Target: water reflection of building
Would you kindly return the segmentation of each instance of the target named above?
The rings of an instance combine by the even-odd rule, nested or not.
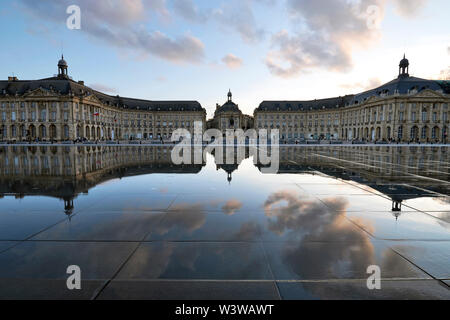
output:
[[[249,158],[249,148],[241,148],[242,154],[238,154],[238,147],[229,147],[223,146],[223,159],[220,161],[218,161],[218,157],[216,157],[213,151],[213,154],[215,157],[216,168],[217,170],[222,169],[227,173],[227,180],[230,184],[232,180],[232,175],[239,167],[243,160]]]
[[[198,174],[204,165],[173,165],[171,158],[171,146],[148,147],[100,146],[61,147],[43,146],[5,146],[0,148],[0,197],[11,195],[19,198],[31,195],[42,195],[64,199],[65,209],[68,214],[73,210],[73,199],[82,193],[87,193],[89,189],[99,184],[112,179],[152,173]],[[353,180],[361,184],[366,185],[390,197],[393,202],[393,212],[400,210],[403,201],[420,196],[433,196],[424,189],[443,194],[450,194],[450,187],[444,183],[436,183],[437,180],[450,182],[449,155],[450,148],[440,147],[418,147],[400,148],[384,146],[362,146],[325,148],[315,146],[306,148],[284,147],[279,148],[280,156],[279,173],[286,174],[321,174],[346,180]],[[223,162],[216,161],[216,170],[223,169],[227,174],[227,180],[231,183],[233,174],[239,167],[243,159],[249,158],[249,148],[238,157],[236,148],[223,148]],[[227,163],[227,151],[231,160]],[[261,165],[256,166],[261,169]]]
[[[40,195],[54,197],[64,200],[66,213],[70,214],[74,208],[73,199],[99,184],[112,179],[145,174],[158,173],[175,173],[194,174],[199,172],[204,164],[198,165],[174,165],[171,160],[171,147],[165,146],[148,148],[142,147],[95,146],[91,147],[82,146],[78,147],[22,146],[8,147],[0,147],[0,198],[6,195],[12,195],[18,198],[33,195]]]
[[[366,185],[389,197],[392,201],[392,212],[400,212],[403,201],[419,197],[435,196],[434,192],[449,195],[450,187],[447,183],[438,183],[438,181],[446,182],[450,180],[450,170],[448,166],[450,148],[444,147],[412,147],[402,148],[383,146],[355,146],[353,147],[337,147],[333,148],[313,147],[302,148],[292,147],[286,147],[280,148],[280,163],[278,173],[287,174],[303,173],[314,174],[325,174],[329,176],[345,180],[352,180],[361,184]],[[257,165],[260,169],[265,166]]]

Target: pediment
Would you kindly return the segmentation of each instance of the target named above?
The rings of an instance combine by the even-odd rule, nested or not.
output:
[[[83,103],[87,103],[86,102],[90,103],[103,104],[103,102],[96,97],[96,96],[92,94],[90,95],[84,96],[83,99]]]
[[[23,95],[26,97],[40,97],[55,96],[55,93],[43,88],[37,88]]]
[[[444,97],[443,93],[438,92],[430,89],[426,89],[422,91],[421,91],[414,95],[416,97],[434,98],[434,97],[438,98],[442,98]]]

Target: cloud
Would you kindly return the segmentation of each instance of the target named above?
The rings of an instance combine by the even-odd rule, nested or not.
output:
[[[199,9],[195,4],[193,0],[173,0],[173,4],[174,12],[188,21],[196,23],[202,23],[207,21],[208,17],[208,15],[204,12]]]
[[[200,63],[204,57],[204,45],[200,40],[189,34],[185,34],[177,37],[170,37],[160,31],[149,31],[143,26],[153,14],[164,17],[168,17],[169,13],[166,8],[164,0],[124,0],[102,1],[79,0],[43,1],[21,0],[26,10],[33,15],[45,20],[64,25],[67,18],[66,7],[72,4],[78,4],[81,9],[81,31],[87,34],[95,40],[100,40],[110,45],[127,50],[137,50],[142,53],[149,54],[171,62],[184,63]]]
[[[272,49],[266,57],[266,64],[270,72],[274,75],[287,78],[296,76],[315,68],[322,68],[332,71],[344,72],[350,70],[352,66],[352,53],[355,49],[368,47],[378,40],[380,33],[378,26],[384,15],[384,0],[362,0],[358,2],[343,0],[330,1],[326,0],[307,1],[295,0],[288,0],[288,9],[291,20],[296,26],[296,31],[290,32],[283,30],[273,35],[272,40]]]
[[[373,89],[380,86],[382,84],[380,79],[378,78],[372,78],[367,81],[363,82],[358,82],[350,84],[341,84],[340,87],[345,89],[352,90],[359,89],[368,90]]]
[[[96,83],[92,84],[91,83],[90,87],[95,90],[105,93],[118,93],[117,89],[100,84]]]
[[[450,66],[445,69],[443,71],[442,69],[438,77],[439,80],[450,80]]]
[[[410,18],[410,17],[414,17],[419,11],[423,9],[423,7],[427,4],[428,0],[392,0],[394,4],[397,13],[402,16]]]
[[[227,54],[226,56],[222,58],[222,62],[229,68],[232,69],[236,69],[241,67],[243,62],[242,59],[241,59],[236,56],[232,54]]]
[[[199,8],[193,0],[172,0],[173,9],[176,14],[189,22],[198,23],[205,23],[211,21],[218,23],[222,27],[237,32],[246,43],[255,43],[263,40],[266,34],[264,28],[258,25],[257,20],[254,14],[254,4],[259,4],[269,6],[275,5],[276,0],[232,0],[223,2],[221,6],[213,9],[207,8]]]
[[[212,15],[213,20],[219,23],[222,27],[236,31],[241,37],[244,42],[249,43],[255,43],[260,41],[265,37],[266,32],[263,28],[258,26],[257,22],[252,10],[251,1],[234,1],[232,2],[227,2],[219,8],[213,10]]]

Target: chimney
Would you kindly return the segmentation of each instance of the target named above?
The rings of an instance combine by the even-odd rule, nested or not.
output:
[[[78,81],[78,85],[79,84],[84,86],[84,81]]]
[[[18,81],[18,78],[14,76],[9,76],[8,79],[9,82]]]

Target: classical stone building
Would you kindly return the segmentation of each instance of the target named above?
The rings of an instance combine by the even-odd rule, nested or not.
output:
[[[78,138],[92,140],[143,139],[169,139],[174,129],[183,128],[193,132],[194,121],[201,121],[206,125],[206,112],[197,101],[149,101],[108,95],[85,86],[83,81],[73,81],[68,75],[68,65],[63,56],[58,63],[58,76],[39,80],[19,80],[15,77],[11,77],[6,81],[0,81],[0,140],[14,141],[33,140],[73,140]]]
[[[213,128],[218,129],[222,131],[229,129],[241,129],[246,130],[254,127],[253,117],[243,114],[238,105],[232,101],[232,94],[230,89],[227,95],[227,102],[221,106],[217,103],[213,119],[208,121],[208,128]]]
[[[420,79],[409,75],[409,61],[404,57],[401,61],[399,67],[399,74],[397,78],[377,88],[359,94],[333,98],[308,101],[263,101],[254,113],[256,128],[276,129],[280,130],[280,137],[286,140],[309,139],[329,139],[379,141],[398,141],[407,142],[411,141],[430,142],[435,141],[448,142],[449,122],[450,82]]]
[[[0,81],[0,141],[71,140],[79,139],[96,140],[169,140],[173,131],[179,128],[186,128],[193,134],[194,121],[201,121],[204,128],[214,128],[224,131],[228,129],[279,129],[281,140],[288,141],[305,140],[309,139],[420,142],[448,142],[449,123],[450,82],[420,79],[409,75],[409,62],[404,56],[399,65],[399,74],[397,78],[377,88],[354,95],[308,101],[263,101],[254,112],[254,117],[243,114],[239,107],[232,99],[232,92],[228,92],[227,101],[221,106],[217,104],[213,119],[206,122],[206,111],[197,101],[149,101],[108,95],[85,86],[83,81],[73,81],[68,74],[68,65],[63,57],[58,63],[58,75],[52,78],[22,81],[13,76],[6,81]]]

